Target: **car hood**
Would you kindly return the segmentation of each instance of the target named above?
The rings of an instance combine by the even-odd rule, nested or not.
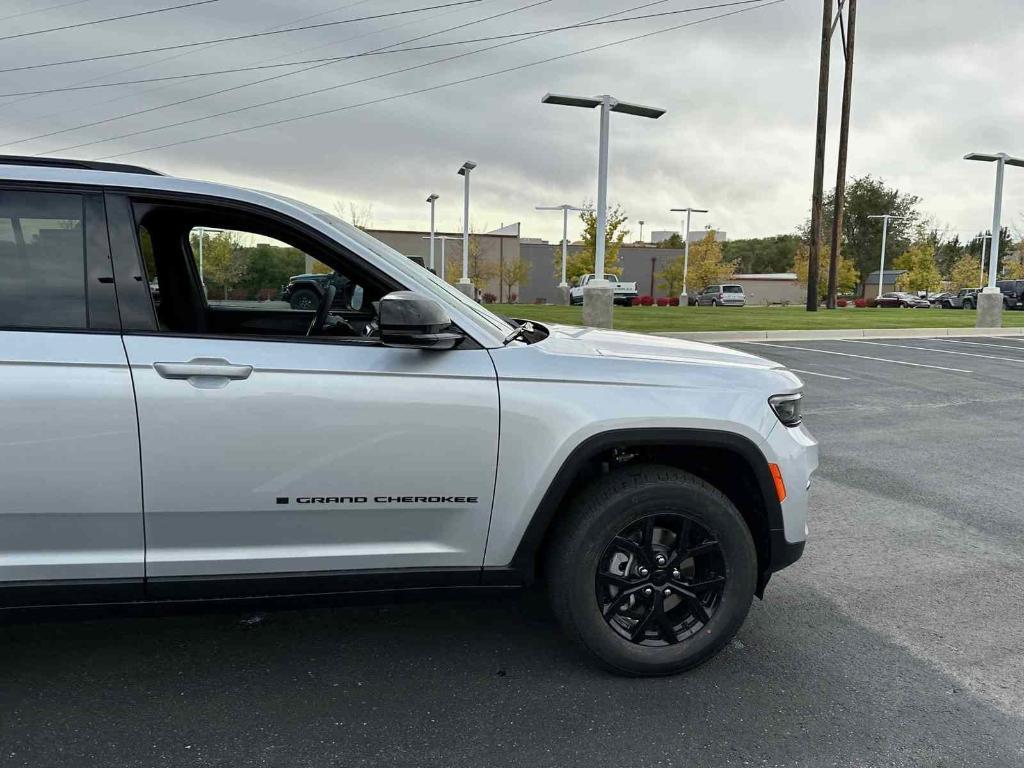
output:
[[[592,328],[554,325],[545,325],[551,334],[541,344],[546,351],[558,354],[672,363],[692,363],[760,369],[784,369],[781,364],[747,353],[720,346],[682,339]]]

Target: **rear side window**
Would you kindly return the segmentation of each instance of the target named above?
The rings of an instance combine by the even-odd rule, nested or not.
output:
[[[10,191],[0,191],[0,328],[85,329],[87,322],[85,277],[85,233],[82,196],[74,194]]]

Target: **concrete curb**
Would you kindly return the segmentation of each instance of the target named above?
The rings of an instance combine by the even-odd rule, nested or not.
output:
[[[651,334],[659,336],[709,342],[748,341],[802,341],[836,339],[915,338],[965,337],[978,336],[1024,336],[1024,326],[1013,328],[931,328],[792,330],[683,332],[660,332]]]

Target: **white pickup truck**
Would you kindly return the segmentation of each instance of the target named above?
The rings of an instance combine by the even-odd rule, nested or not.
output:
[[[625,306],[631,306],[633,298],[639,296],[635,282],[622,282],[615,274],[605,274],[605,278],[611,285],[614,291],[613,298],[614,303]],[[583,288],[596,277],[592,272],[577,278],[570,290],[570,305],[583,305]]]

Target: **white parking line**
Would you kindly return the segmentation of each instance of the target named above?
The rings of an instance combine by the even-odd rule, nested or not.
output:
[[[955,339],[943,338],[936,338],[933,340],[949,343],[962,344],[998,348],[1010,350],[1014,349],[1014,347],[1008,345],[979,342],[967,341]],[[988,339],[993,337],[984,337]]]
[[[846,381],[850,380],[849,378],[840,376],[809,371],[791,368],[788,369],[792,371],[801,374],[816,376]]]
[[[954,355],[1013,362],[1024,363],[1024,359],[998,356],[986,354],[962,352],[952,350],[912,346],[880,342],[876,342],[863,340],[855,340],[843,339],[843,343],[854,343],[890,347],[901,349],[915,350]]]
[[[970,373],[974,371],[926,364],[914,363],[905,361],[897,360],[825,350],[764,342],[734,342],[734,343],[755,345],[803,351],[876,361],[908,366],[941,370],[953,372]]]

